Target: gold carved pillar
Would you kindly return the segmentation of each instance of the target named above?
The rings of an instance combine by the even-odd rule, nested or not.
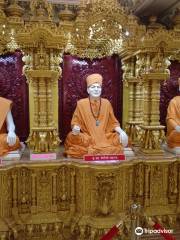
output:
[[[4,20],[6,17],[5,12],[4,14],[5,1],[4,0],[0,0],[0,20]]]
[[[141,152],[149,154],[160,154],[164,151],[161,148],[161,142],[164,138],[164,126],[160,125],[159,119],[160,119],[159,103],[160,101],[160,83],[165,80],[169,77],[169,73],[167,69],[167,62],[164,56],[163,49],[159,47],[156,55],[152,58],[150,67],[148,71],[142,74],[142,76],[144,83],[144,101],[143,120],[143,124],[141,127],[142,131],[141,140],[141,144],[140,148]]]
[[[58,134],[53,121],[53,115],[52,90],[52,86],[53,82],[58,80],[59,76],[59,72],[52,70],[29,70],[26,72],[26,76],[30,81],[33,87],[34,101],[34,125],[31,130],[31,132],[27,141],[30,148],[35,152],[47,152],[52,151],[58,146],[59,142]]]
[[[1,191],[0,198],[0,239],[7,239],[9,232],[9,230],[7,222],[6,223],[5,219],[9,219],[12,213],[12,205],[11,196],[12,192],[7,189],[12,187],[11,182],[11,180],[8,174],[4,171],[0,171],[0,193]]]
[[[128,110],[128,120],[126,123],[126,131],[131,140],[133,144],[137,144],[138,139],[139,125],[142,124],[143,119],[142,118],[142,101],[143,97],[142,88],[142,84],[140,80],[141,79],[136,76],[135,75],[135,65],[134,58],[128,59],[128,62],[125,64],[123,68],[124,72],[123,77],[123,81],[127,82],[127,84],[129,92],[128,105],[129,105]]]
[[[28,55],[24,56],[22,60],[26,63],[23,68],[23,71],[27,78],[29,83],[31,86],[33,94],[33,110],[34,108],[33,117],[33,125],[27,142],[30,148],[34,152],[50,152],[54,150],[58,145],[60,141],[58,135],[54,120],[53,119],[53,102],[52,98],[53,90],[53,85],[56,84],[61,74],[60,63],[62,59],[58,53],[52,49],[46,49],[43,42],[39,42],[38,48],[31,50]]]

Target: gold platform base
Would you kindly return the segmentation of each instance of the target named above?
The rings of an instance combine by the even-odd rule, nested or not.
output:
[[[104,233],[115,224],[123,219],[124,223],[121,235],[115,239],[133,240],[137,238],[134,234],[134,226],[138,226],[147,227],[147,217],[151,216],[168,229],[173,229],[176,233],[180,227],[179,219],[180,213],[180,159],[169,153],[165,153],[164,156],[150,156],[136,155],[124,161],[101,163],[85,162],[80,159],[70,159],[64,158],[61,149],[56,160],[48,161],[29,161],[29,152],[26,150],[20,161],[4,162],[0,169],[0,239],[37,240],[61,240],[99,240]],[[137,204],[138,208],[132,208],[133,203]]]

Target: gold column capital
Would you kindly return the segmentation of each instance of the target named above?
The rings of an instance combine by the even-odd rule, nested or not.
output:
[[[153,81],[151,80],[163,81],[168,79],[169,77],[169,73],[165,72],[147,72],[149,73],[144,73],[143,72],[142,77],[144,80]]]

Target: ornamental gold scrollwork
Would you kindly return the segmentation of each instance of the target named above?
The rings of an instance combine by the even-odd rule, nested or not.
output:
[[[62,56],[60,55],[54,55],[53,57],[53,53],[50,58],[50,63],[51,69],[58,72],[60,77],[62,74],[62,70],[60,66],[60,65],[63,61]]]
[[[152,59],[150,68],[150,72],[157,73],[166,72],[164,73],[170,74],[170,72],[168,68],[171,63],[170,62],[165,56],[164,50],[165,48],[165,43],[163,42],[161,42],[157,49],[157,53],[153,59]]]
[[[177,163],[174,163],[170,165],[169,170],[169,184],[168,188],[169,202],[172,203],[176,203],[177,201],[178,195],[177,197],[178,191],[178,167]]]
[[[97,208],[96,212],[101,216],[107,216],[111,213],[113,212],[112,206],[111,203],[112,200],[114,195],[114,176],[112,175],[106,176],[106,175],[104,176],[100,174],[100,175],[96,177],[97,181]]]
[[[151,217],[159,222],[164,226],[172,226],[175,232],[178,228],[178,213],[174,211],[179,208],[179,201],[180,197],[178,184],[179,180],[179,162],[174,160],[170,161],[160,157],[153,160],[151,158],[145,162],[139,159],[127,164],[109,165],[105,166],[95,165],[83,165],[82,163],[74,162],[69,163],[59,162],[44,163],[43,166],[38,164],[22,162],[10,168],[4,165],[0,172],[0,187],[3,192],[0,197],[0,237],[4,233],[8,240],[8,234],[11,234],[18,239],[31,239],[35,238],[44,239],[45,234],[48,238],[53,235],[53,239],[94,239],[99,238],[110,228],[121,220],[124,222],[120,236],[124,239],[130,239],[132,231],[138,222],[143,225],[145,221],[144,217]],[[87,202],[88,201],[87,192],[90,197],[90,206]],[[124,194],[124,188],[127,188],[127,194]],[[126,183],[130,180],[132,184]],[[121,199],[121,205],[119,199]]]
[[[180,50],[178,50],[178,51],[170,56],[170,60],[178,60],[176,61],[180,62]]]
[[[24,63],[23,69],[22,70],[23,75],[25,75],[27,70],[33,69],[32,68],[32,57],[29,53],[28,55],[24,55],[22,58],[22,60]]]
[[[52,19],[52,14],[53,16],[52,9],[52,5],[46,0],[34,0],[30,2],[30,8],[32,15],[33,15],[32,20],[41,21],[39,20],[44,20],[46,21],[47,19],[50,20]]]
[[[33,66],[37,69],[46,69],[46,71],[49,67],[49,56],[47,52],[47,48],[46,50],[45,45],[44,41],[38,43],[37,52],[34,56],[34,62],[35,60],[34,65],[36,66]]]

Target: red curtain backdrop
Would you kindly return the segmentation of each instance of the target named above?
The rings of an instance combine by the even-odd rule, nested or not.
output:
[[[170,67],[169,66],[170,74],[170,79],[165,82],[167,83],[163,83],[161,84],[160,101],[160,121],[162,125],[166,125],[166,118],[168,105],[171,99],[175,96],[179,95],[180,93],[178,89],[178,77],[180,77],[180,63],[177,61],[172,61]]]
[[[64,55],[63,64],[62,66],[63,70],[62,77],[59,81],[59,133],[62,140],[64,140],[67,134],[71,129],[70,125],[73,113],[75,109],[77,101],[88,96],[86,89],[86,82],[85,80],[87,76],[92,73],[100,73],[103,77],[103,86],[102,97],[109,99],[113,107],[115,115],[121,124],[122,116],[122,77],[121,62],[118,56],[107,57],[102,59],[95,59],[91,61],[90,59],[83,59],[73,56],[68,55]]]
[[[14,120],[16,127],[16,133],[19,137],[21,141],[25,141],[27,138],[29,134],[29,111],[28,92],[28,88],[25,77],[23,76],[22,75],[22,69],[23,65],[22,58],[22,53],[18,51],[17,52],[4,55],[0,55],[0,96],[9,99],[13,101],[13,105],[12,112]]]

